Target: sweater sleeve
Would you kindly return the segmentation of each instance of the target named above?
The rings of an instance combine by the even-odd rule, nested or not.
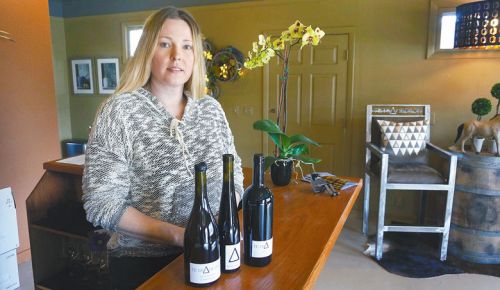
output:
[[[85,165],[83,177],[83,197],[84,207],[89,221],[96,226],[101,226],[105,229],[115,231],[118,223],[129,203],[128,199],[130,183],[126,153],[127,139],[126,129],[119,110],[108,102],[99,112],[94,124],[86,151]]]

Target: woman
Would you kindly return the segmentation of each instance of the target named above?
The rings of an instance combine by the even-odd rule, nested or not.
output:
[[[184,11],[173,7],[168,7],[151,15],[147,20],[135,55],[129,62],[122,76],[121,83],[115,94],[104,102],[97,114],[87,148],[83,180],[84,204],[88,220],[97,225],[114,232],[108,244],[112,285],[116,289],[126,289],[135,288],[175,258],[182,252],[184,229],[189,217],[194,199],[194,164],[203,161],[207,163],[208,194],[211,208],[214,213],[218,212],[222,179],[222,154],[230,153],[235,155],[235,183],[238,200],[243,192],[241,162],[235,150],[232,134],[221,106],[211,97],[203,96],[205,72],[200,28],[191,15]]]

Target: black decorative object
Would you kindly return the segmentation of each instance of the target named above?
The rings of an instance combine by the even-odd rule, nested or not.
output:
[[[271,167],[271,178],[274,185],[281,186],[285,186],[289,184],[291,179],[292,173],[293,161],[289,159],[285,160],[281,159],[277,160],[271,164],[270,169]]]
[[[499,17],[500,9],[500,0],[488,0],[469,3],[457,6],[456,11],[455,40],[454,48],[470,48],[481,49],[498,48],[500,44]]]

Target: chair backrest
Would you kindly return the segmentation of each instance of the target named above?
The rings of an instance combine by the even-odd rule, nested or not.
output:
[[[372,104],[367,106],[366,129],[366,141],[381,146],[382,142],[382,133],[377,120],[383,120],[397,122],[409,122],[425,120],[430,125],[430,105],[406,104]],[[430,141],[430,130],[427,129],[425,137],[425,141]],[[404,156],[397,156],[397,159],[402,159],[406,160],[412,157]],[[386,151],[392,155],[396,154],[391,150]]]

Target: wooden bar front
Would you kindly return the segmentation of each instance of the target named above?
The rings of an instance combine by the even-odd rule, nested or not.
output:
[[[319,194],[314,194],[309,183],[300,182],[283,187],[274,187],[270,185],[268,176],[266,176],[266,183],[271,189],[274,194],[273,256],[271,264],[265,267],[259,268],[247,266],[243,262],[239,271],[231,274],[222,274],[221,278],[213,285],[207,289],[311,289],[320,273],[333,247],[358,196],[362,186],[362,180],[351,178],[358,185],[342,192],[338,196],[332,197],[325,193]],[[185,285],[184,280],[183,256],[180,256],[143,284],[139,289],[200,289]],[[251,183],[251,171],[245,168],[245,184]],[[242,229],[242,219],[240,210],[240,221]]]

